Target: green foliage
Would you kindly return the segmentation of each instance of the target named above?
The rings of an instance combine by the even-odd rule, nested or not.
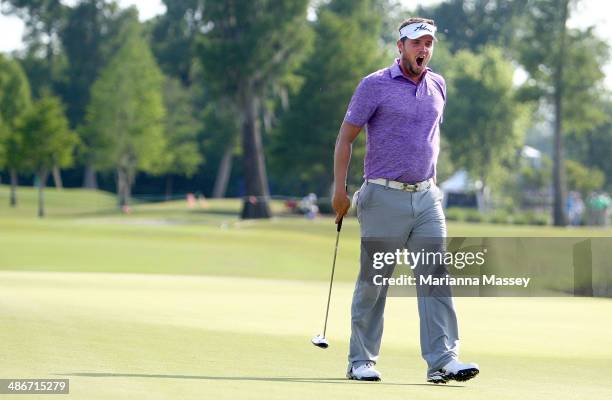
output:
[[[485,217],[482,213],[475,209],[468,209],[467,211],[466,209],[465,221],[467,222],[478,223],[483,222],[485,221]]]
[[[291,0],[270,2],[265,0],[245,0],[236,2],[212,1],[206,3],[205,21],[211,28],[206,34],[199,37],[197,51],[204,75],[211,81],[211,89],[219,95],[225,95],[234,99],[246,90],[261,93],[269,87],[272,82],[293,71],[299,64],[309,43],[309,31],[305,19],[307,3],[301,0]]]
[[[565,133],[572,132],[579,134],[586,132],[594,127],[602,124],[611,117],[605,112],[604,97],[606,92],[601,89],[605,78],[604,67],[610,58],[610,48],[608,42],[596,37],[592,27],[584,31],[572,30],[568,31],[568,42],[567,53],[564,61],[566,69],[563,76],[563,121]],[[588,52],[589,56],[585,58],[585,52]]]
[[[605,177],[602,171],[596,168],[588,168],[576,161],[572,160],[565,160],[565,166],[568,188],[571,190],[575,190],[580,192],[585,199],[590,192],[591,192],[602,188],[605,182]]]
[[[183,85],[191,85],[193,78],[195,42],[202,24],[202,9],[205,3],[200,0],[163,0],[167,12],[152,21],[151,32],[151,47],[162,70],[165,74],[180,79]]]
[[[465,221],[466,214],[465,209],[461,208],[453,207],[454,208],[449,208],[445,210],[445,216],[447,221],[456,221],[460,222]]]
[[[4,164],[8,167],[14,169],[20,169],[23,159],[22,139],[19,133],[16,129],[17,121],[29,108],[31,104],[30,86],[25,74],[18,62],[0,54],[0,167]]]
[[[597,105],[607,115],[607,121],[600,125],[593,127],[587,131],[582,133],[570,132],[567,139],[567,156],[578,161],[586,167],[595,168],[602,171],[606,180],[606,187],[608,191],[612,191],[612,157],[609,156],[612,154],[612,100],[606,100],[601,106]]]
[[[6,126],[2,120],[0,118],[0,167],[1,169],[4,165],[6,161],[6,146],[5,141],[7,140],[8,136],[8,130]]]
[[[203,132],[202,143],[204,158],[207,164],[217,164],[223,155],[224,150],[229,146],[234,147],[233,155],[237,156],[241,154],[241,147],[239,146],[238,133],[240,129],[240,121],[237,120],[233,105],[229,101],[221,99],[209,102],[202,112],[200,118],[203,124]]]
[[[163,165],[161,161],[166,144],[163,128],[163,120],[165,113],[162,97],[162,76],[144,39],[137,24],[132,24],[123,37],[123,44],[101,73],[99,78],[92,87],[91,100],[87,110],[87,125],[85,129],[85,135],[90,146],[95,166],[101,169],[124,168],[132,173],[136,171],[159,172]]]
[[[310,31],[307,25],[306,15],[308,3],[301,0],[270,1],[266,0],[256,0],[229,2],[216,0],[206,3],[206,22],[210,30],[200,37],[197,51],[203,74],[207,78],[216,101],[227,99],[232,105],[242,125],[243,169],[247,195],[260,196],[258,203],[244,202],[243,218],[269,218],[270,212],[267,203],[269,192],[260,122],[262,112],[268,95],[278,91],[278,86],[283,84],[299,65],[305,54],[310,42]]]
[[[0,53],[0,117],[9,129],[14,129],[17,118],[25,112],[29,107],[31,102],[30,93],[30,87],[24,72],[18,62],[8,58]]]
[[[201,128],[199,122],[195,119],[192,101],[191,92],[181,84],[179,80],[172,78],[166,78],[164,85],[164,103],[167,111],[165,119],[165,134],[167,142],[167,148],[162,157],[163,163],[162,172],[179,175],[192,176],[203,161],[197,142],[197,134]]]
[[[460,50],[469,50],[477,52],[487,45],[495,45],[512,50],[516,37],[516,33],[520,30],[521,18],[525,11],[526,0],[450,0],[431,7],[419,7],[416,14],[426,16],[435,20],[440,32],[444,34],[450,50],[454,53]]]
[[[512,220],[511,214],[504,210],[495,210],[488,216],[488,220],[490,223],[499,224],[507,224],[511,222]]]
[[[66,60],[62,53],[58,35],[64,23],[68,7],[62,4],[61,0],[2,0],[3,13],[19,16],[25,23],[24,41],[26,48],[21,60],[23,67],[27,74],[34,96],[39,98],[45,90],[56,89],[62,78]]]
[[[446,42],[446,36],[443,34],[436,34],[439,40],[435,44],[433,55],[429,64],[433,71],[437,73],[442,74],[445,78],[452,67],[454,62],[454,55],[450,52],[449,47],[449,43]],[[396,55],[397,53],[397,47],[396,49]]]
[[[332,1],[320,8],[315,26],[316,37],[314,51],[300,71],[304,78],[304,84],[299,92],[290,99],[290,110],[283,118],[273,138],[271,159],[274,176],[285,184],[286,190],[293,191],[327,193],[333,178],[332,172],[334,143],[347,106],[353,92],[360,79],[384,65],[383,53],[378,41],[381,16],[371,12],[375,1]],[[365,132],[353,146],[351,175],[349,179],[353,182],[359,181],[363,173],[362,168],[365,151]]]
[[[531,92],[531,97],[538,97],[551,101],[556,85],[562,90],[562,120],[565,133],[570,132],[583,132],[602,123],[607,118],[602,106],[595,106],[601,104],[603,93],[600,86],[605,76],[603,68],[610,56],[609,44],[595,35],[593,26],[583,30],[568,29],[566,33],[565,46],[561,47],[560,40],[565,21],[561,20],[563,16],[563,1],[531,0],[526,10],[527,14],[523,21],[525,26],[520,32],[520,41],[518,45],[518,59],[529,74],[530,78],[525,85],[524,92]],[[559,77],[555,75],[558,64],[563,63],[563,76]],[[571,0],[570,5],[575,4],[576,0]],[[561,83],[555,82],[561,78]],[[564,59],[559,59],[561,54]]]
[[[535,167],[524,163],[520,167],[519,173],[520,179],[520,185],[522,189],[540,190],[546,188],[551,181],[552,161],[547,155],[542,155],[540,167]]]
[[[16,15],[26,21],[29,35],[46,33],[50,32],[62,22],[62,18],[65,14],[65,7],[60,0],[2,0],[2,5],[7,7],[2,12]]]
[[[467,208],[452,207],[445,210],[445,216],[448,221],[452,221],[478,223],[507,224],[524,225],[538,225],[543,226],[549,223],[547,214],[533,211],[519,211],[509,212],[505,210],[497,210],[487,213],[483,213],[475,209]]]
[[[18,120],[17,129],[23,139],[22,155],[26,166],[29,170],[38,173],[50,171],[54,166],[63,167],[72,166],[74,150],[79,141],[78,136],[70,130],[68,124],[61,101],[56,96],[44,95]]]
[[[567,29],[567,22],[576,0],[530,0],[524,28],[521,33],[519,52],[519,60],[531,76],[526,85],[529,91],[546,101],[554,107],[554,126],[553,205],[554,225],[567,225],[565,202],[566,183],[563,172],[565,154],[563,150],[564,137],[569,132],[581,133],[601,124],[607,117],[599,105],[602,101],[602,91],[597,87],[602,83],[604,75],[602,69],[609,57],[609,45],[595,36],[592,28],[581,30]]]
[[[84,0],[66,11],[65,22],[59,32],[59,37],[68,62],[65,72],[65,77],[57,89],[67,107],[67,115],[72,127],[77,127],[84,122],[86,108],[90,98],[90,89],[100,72],[115,50],[113,40],[117,35],[126,16],[130,12],[120,11],[116,3],[102,0]]]
[[[31,89],[32,97],[36,99],[41,97],[44,92],[52,92],[59,95],[62,95],[62,88],[70,78],[66,73],[67,62],[65,53],[60,52],[56,53],[52,53],[47,57],[43,56],[44,52],[41,45],[35,43],[33,44],[27,44],[27,47],[23,54],[19,54],[18,58],[27,76]]]
[[[465,168],[470,172],[484,181],[491,175],[491,171],[512,158],[521,142],[526,113],[516,100],[512,82],[513,69],[510,63],[504,59],[502,50],[494,47],[485,47],[481,53],[476,54],[463,50],[457,53],[447,75],[449,100],[446,107],[444,123],[442,125],[442,134],[448,139],[451,159],[456,166]]]
[[[548,219],[549,219],[547,214],[540,213],[532,211],[525,212],[519,212],[515,213],[512,217],[512,223],[516,225],[537,225],[541,226],[548,225]]]

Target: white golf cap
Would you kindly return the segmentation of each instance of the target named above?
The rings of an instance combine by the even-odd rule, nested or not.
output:
[[[407,25],[400,29],[399,36],[399,40],[405,37],[411,39],[416,39],[423,36],[428,35],[432,36],[435,41],[436,39],[435,34],[437,29],[434,25],[423,22],[414,23]]]

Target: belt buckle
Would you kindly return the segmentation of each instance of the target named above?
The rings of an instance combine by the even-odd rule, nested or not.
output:
[[[404,191],[411,192],[415,192],[417,187],[414,185],[406,183],[402,183],[402,190]]]

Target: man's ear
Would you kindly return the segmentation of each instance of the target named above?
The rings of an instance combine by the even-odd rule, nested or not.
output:
[[[403,45],[402,41],[401,40],[401,39],[397,41],[397,45],[398,51],[400,54],[402,53]]]

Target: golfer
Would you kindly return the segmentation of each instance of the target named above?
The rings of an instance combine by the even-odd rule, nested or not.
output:
[[[352,97],[336,142],[334,162],[335,183],[332,204],[336,214],[336,224],[346,214],[351,204],[345,186],[352,145],[362,127],[366,126],[366,153],[364,165],[364,183],[354,197],[362,240],[360,276],[355,287],[351,310],[351,332],[347,378],[359,380],[378,381],[382,375],[374,368],[379,354],[383,329],[383,316],[388,286],[378,286],[363,277],[371,275],[372,259],[366,255],[368,238],[389,238],[389,246],[399,238],[404,248],[409,249],[421,238],[446,236],[445,218],[441,203],[442,195],[436,184],[436,166],[439,150],[440,135],[439,131],[446,99],[445,79],[427,67],[434,50],[436,27],[431,19],[409,18],[400,25],[397,46],[400,56],[388,67],[375,72],[362,79]],[[458,359],[458,328],[452,297],[429,296],[419,295],[417,290],[420,322],[420,338],[422,355],[428,365],[427,382],[444,383],[452,379],[462,381],[470,379],[479,373],[477,364],[463,364]]]

